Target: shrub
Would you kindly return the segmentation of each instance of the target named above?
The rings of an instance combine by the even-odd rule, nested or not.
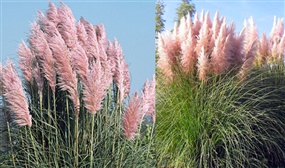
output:
[[[20,59],[19,63],[24,79],[23,85],[13,65],[10,61],[1,70],[0,80],[4,90],[2,97],[3,103],[1,107],[6,115],[1,115],[1,119],[5,118],[8,122],[3,124],[7,127],[5,132],[9,134],[7,142],[10,150],[0,161],[0,166],[23,167],[136,167],[152,167],[154,163],[153,137],[154,125],[145,125],[143,119],[147,116],[155,116],[154,101],[154,78],[151,82],[147,81],[141,95],[137,93],[126,102],[130,89],[130,77],[128,65],[125,61],[122,49],[116,39],[112,42],[107,41],[104,25],[93,25],[82,18],[78,22],[74,19],[71,9],[62,3],[60,8],[50,2],[46,15],[39,11],[36,21],[31,24],[31,30],[28,40],[29,46],[24,41],[19,45],[18,54]],[[136,106],[136,111],[131,107]],[[131,116],[137,116],[136,120]]]
[[[201,12],[200,20],[196,13],[193,23],[189,15],[181,19],[180,24],[174,26],[173,32],[159,35],[158,45],[157,92],[157,125],[156,130],[157,152],[157,166],[191,167],[269,167],[284,166],[284,148],[285,140],[284,136],[285,124],[284,111],[285,107],[284,100],[285,75],[284,66],[284,49],[283,20],[276,20],[269,39],[263,34],[262,40],[258,40],[257,30],[252,18],[245,22],[245,28],[237,35],[234,31],[234,23],[227,26],[225,18],[220,18],[217,11],[212,23],[208,13]]]

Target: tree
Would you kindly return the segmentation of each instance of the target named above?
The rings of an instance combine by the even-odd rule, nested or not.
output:
[[[176,20],[178,24],[180,23],[180,19],[189,13],[190,13],[190,15],[192,18],[196,10],[195,9],[195,5],[192,3],[189,2],[192,0],[182,0],[182,2],[178,8],[176,10],[177,18]]]
[[[158,0],[157,1],[155,9],[156,7],[156,14],[155,18],[156,24],[155,32],[158,33],[162,32],[164,29],[164,25],[165,27],[164,23],[166,21],[162,18],[162,14],[163,15],[165,11],[164,10],[165,5],[162,1]]]

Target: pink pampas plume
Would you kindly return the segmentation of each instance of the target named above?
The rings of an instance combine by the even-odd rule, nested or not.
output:
[[[281,39],[279,44],[278,45],[278,51],[279,55],[278,59],[282,60],[281,61],[282,63],[284,59],[285,45],[285,35],[284,33]]]
[[[166,77],[167,78],[169,78],[166,80],[172,81],[174,75],[173,71],[173,67],[177,66],[177,64],[181,56],[181,45],[179,40],[175,34],[172,34],[171,36],[170,32],[166,32],[168,33],[162,34],[164,35],[158,34],[158,48],[159,58],[157,64],[157,65],[162,71]]]
[[[199,19],[197,11],[194,16],[193,27],[193,35],[194,37],[199,35],[199,32],[201,28],[202,24],[202,23]]]
[[[180,43],[184,41],[188,38],[188,34],[190,33],[188,33],[192,28],[192,23],[191,18],[189,12],[187,15],[181,18],[180,23],[178,29],[178,36]],[[190,19],[188,18],[189,16],[190,18]]]
[[[258,50],[257,61],[259,65],[263,64],[267,56],[268,58],[269,54],[269,48],[268,41],[266,37],[266,34],[264,33],[263,32],[262,37],[259,42],[258,45]]]
[[[109,62],[109,66],[111,69],[112,74],[114,74],[116,65],[116,59],[115,61],[116,55],[117,50],[114,45],[111,41],[108,41],[108,45],[106,53],[108,57]]]
[[[80,21],[84,26],[85,29],[88,36],[86,46],[87,50],[86,51],[87,57],[91,60],[95,59],[95,60],[99,59],[99,50],[97,38],[96,32],[93,26],[93,25],[86,21],[85,21],[83,17],[82,18],[81,16]]]
[[[112,58],[115,63],[114,74],[114,81],[119,90],[120,93],[119,102],[123,102],[124,98],[129,94],[130,90],[130,76],[128,68],[128,64],[125,62],[124,57],[121,46],[119,44],[116,39],[114,39],[113,46],[116,52],[116,53],[113,58]]]
[[[244,61],[244,47],[243,49],[244,43],[245,32],[244,30],[246,29],[243,29],[239,34],[234,36],[232,43],[232,55],[233,65],[239,68],[241,67]]]
[[[142,119],[142,115],[140,109],[141,104],[141,100],[137,92],[130,98],[130,100],[128,106],[127,106],[125,114],[123,116],[123,130],[126,137],[130,140],[132,140],[135,136],[140,135],[136,133],[136,132],[140,123],[141,123]]]
[[[59,87],[64,91],[68,91],[69,95],[69,97],[73,103],[76,113],[77,117],[79,114],[79,105],[80,107],[79,96],[77,90],[77,85],[78,79],[76,78],[76,74],[72,69],[68,49],[64,42],[64,41],[60,36],[56,36],[50,39],[50,46],[53,52],[54,57],[56,62],[55,63],[58,75],[59,75]]]
[[[58,16],[59,22],[57,26],[58,30],[65,42],[69,49],[70,47],[72,51],[76,46],[77,36],[76,21],[74,17],[70,8],[63,3],[61,1],[61,8],[58,8]]]
[[[37,63],[33,63],[36,65],[33,65],[32,74],[37,85],[38,93],[39,91],[40,101],[42,101],[42,94],[44,82],[43,78],[41,74],[40,68],[38,62],[35,62]]]
[[[105,90],[105,85],[106,81],[105,80],[104,81],[105,77],[104,71],[99,60],[97,62],[91,65],[91,68],[87,75],[86,81],[84,81],[82,82],[84,86],[83,95],[83,99],[85,107],[91,114],[95,114],[97,111],[101,109],[101,103],[106,93]]]
[[[95,25],[94,28],[96,32],[97,38],[97,40],[99,44],[100,45],[105,47],[103,47],[104,49],[105,52],[107,48],[107,35],[105,31],[105,28],[103,24],[98,24],[100,25]]]
[[[183,70],[186,74],[194,72],[195,66],[197,62],[197,55],[195,51],[196,41],[195,37],[192,34],[192,30],[191,28],[188,32],[188,35],[186,40],[182,42],[181,47],[181,65],[183,69]]]
[[[52,50],[51,52],[50,47],[45,37],[45,36],[44,32],[40,29],[40,27],[36,22],[32,23],[32,28],[31,30],[32,34],[31,34],[29,39],[28,40],[30,44],[32,53],[34,53],[39,61],[40,65],[41,68],[44,73],[44,76],[47,80],[51,88],[53,93],[55,92],[56,78],[56,74],[54,68],[54,63],[55,61],[52,55]]]
[[[82,81],[86,81],[87,79],[88,69],[89,65],[88,63],[88,59],[84,50],[82,46],[78,43],[76,43],[76,48],[72,49],[74,50],[69,52],[72,66],[73,66],[76,72],[79,76]]]
[[[152,117],[152,121],[155,122],[155,76],[153,76],[152,81],[148,82],[150,81],[147,80],[144,85],[144,89],[142,93],[142,112],[143,116],[148,115],[150,115]]]
[[[83,24],[82,24],[80,20],[77,25],[77,38],[78,42],[86,52],[87,52],[87,51],[88,35]]]
[[[221,26],[221,28],[217,38],[215,41],[215,45],[211,56],[212,58],[211,62],[213,71],[213,73],[217,75],[226,72],[230,66],[231,54],[230,52],[231,46],[229,45],[230,41],[229,39],[230,35],[231,34],[227,35],[227,31],[226,22],[223,22]]]
[[[206,54],[203,46],[202,49],[199,55],[198,60],[197,66],[198,68],[198,77],[202,82],[206,80],[207,74],[209,70],[209,59],[207,53]]]
[[[277,45],[280,41],[284,33],[284,19],[282,18],[283,19],[278,19],[277,21],[276,16],[274,16],[274,21],[272,29],[270,34],[270,38],[272,42],[273,43],[277,43]]]
[[[46,16],[49,21],[51,21],[56,25],[58,24],[60,20],[59,19],[58,10],[56,6],[51,2],[49,2],[49,8],[46,13]]]
[[[166,51],[166,46],[169,41],[171,41],[170,37],[166,37],[168,36],[165,34],[164,35],[158,34],[158,51],[159,57],[157,63],[157,67],[162,70],[162,72],[165,76],[167,81],[172,81],[173,79],[174,74],[172,70],[172,63]]]
[[[32,64],[34,59],[34,55],[31,52],[30,48],[28,48],[23,40],[22,39],[22,43],[18,46],[18,53],[17,51],[19,58],[19,65],[22,71],[24,79],[29,82],[32,82],[33,78],[32,73]]]
[[[7,61],[7,63],[6,67],[3,67],[2,79],[4,91],[4,95],[6,99],[8,108],[11,110],[11,115],[13,119],[19,126],[23,126],[27,125],[31,127],[32,125],[32,117],[29,113],[28,103],[24,93],[21,81],[17,74],[17,73],[11,61]]]
[[[57,23],[54,23],[53,20],[50,20],[46,17],[44,15],[41,11],[38,11],[37,20],[37,24],[40,25],[40,29],[44,32],[46,40],[49,42],[49,39],[52,37],[57,36],[61,36],[57,28]]]
[[[216,11],[213,21],[212,29],[213,33],[213,38],[216,39],[217,38],[220,31],[220,28],[222,23],[219,17],[219,15],[218,11]]]
[[[210,19],[209,12],[207,12],[203,21],[201,29],[200,29],[197,41],[196,47],[195,49],[196,53],[200,53],[202,48],[203,46],[205,51],[205,52],[209,52],[211,48],[210,45],[212,34],[212,29],[211,31],[212,24]]]
[[[246,19],[244,23],[245,31],[245,36],[244,49],[245,55],[244,60],[246,60],[255,55],[255,54],[257,50],[257,45],[258,35],[256,25],[255,25],[252,17],[250,17],[247,22]]]

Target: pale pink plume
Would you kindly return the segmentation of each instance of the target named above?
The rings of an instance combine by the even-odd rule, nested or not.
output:
[[[97,61],[100,61],[105,75],[104,76],[105,85],[104,86],[105,89],[109,88],[111,84],[113,81],[113,76],[114,72],[113,71],[114,65],[113,63],[114,59],[112,58],[108,58],[107,52],[104,46],[99,44],[99,50],[100,56],[100,60]],[[128,71],[128,67],[126,67],[126,70]],[[126,73],[130,73],[128,72],[126,72]],[[128,83],[127,85],[129,85]]]
[[[284,33],[281,39],[279,44],[278,45],[278,51],[279,55],[278,59],[282,60],[281,61],[282,63],[284,59],[285,45],[285,35]]]
[[[269,48],[268,41],[266,37],[266,34],[264,33],[263,32],[262,37],[259,42],[258,45],[258,50],[257,61],[259,65],[263,64],[267,56],[268,58],[269,54]]]
[[[209,59],[207,54],[204,49],[204,47],[202,47],[202,49],[199,55],[198,60],[197,66],[198,68],[198,77],[201,81],[205,81],[207,77],[207,74],[209,70]]]
[[[88,35],[83,24],[82,24],[80,20],[77,25],[77,39],[79,43],[83,48],[83,49],[87,51]]]
[[[82,46],[78,43],[76,43],[76,47],[71,51],[68,53],[72,56],[70,56],[72,67],[74,67],[74,68],[76,72],[79,76],[82,82],[83,81],[87,80],[88,69],[89,67],[88,59],[84,50]]]
[[[33,78],[32,73],[32,64],[34,59],[34,55],[31,52],[30,48],[28,47],[27,46],[23,40],[22,39],[22,43],[18,46],[18,53],[17,51],[19,58],[19,65],[22,71],[24,79],[29,82],[32,82]]]
[[[240,67],[241,67],[244,61],[244,47],[243,49],[244,43],[245,33],[245,29],[243,29],[239,34],[234,36],[232,43],[232,55],[233,65],[239,68]]]
[[[11,115],[13,119],[19,126],[23,126],[27,125],[31,127],[32,125],[32,117],[29,113],[28,101],[25,97],[25,94],[22,85],[21,80],[17,74],[17,73],[11,61],[7,61],[7,63],[6,67],[3,67],[2,79],[4,91],[5,100],[7,101],[7,107],[10,109]]]
[[[195,66],[197,62],[197,55],[195,51],[196,41],[195,37],[192,34],[192,30],[190,29],[188,33],[188,35],[186,40],[182,42],[181,47],[181,63],[183,70],[186,74],[194,72]]]
[[[213,33],[213,38],[216,39],[217,38],[220,31],[220,29],[222,22],[220,22],[219,14],[218,11],[216,11],[213,21],[212,29]]]
[[[276,16],[274,16],[274,21],[272,29],[270,34],[270,38],[272,42],[278,44],[280,41],[284,33],[284,19],[282,18],[283,19],[278,19],[277,21]]]
[[[230,48],[231,50],[230,42],[229,38],[231,34],[227,35],[227,29],[226,22],[223,22],[221,26],[221,28],[217,38],[215,41],[215,45],[211,56],[212,57],[211,61],[213,72],[215,75],[221,74],[225,72],[229,69],[231,62],[230,63],[231,57]]]
[[[56,25],[58,24],[60,20],[59,21],[58,8],[51,2],[49,2],[49,8],[46,13],[46,16],[49,21],[51,21]]]
[[[59,22],[57,26],[59,32],[64,40],[66,44],[71,50],[75,49],[77,40],[77,36],[76,21],[74,17],[70,8],[63,3],[61,1],[61,8],[58,8],[58,14]]]
[[[130,99],[124,115],[123,116],[123,130],[126,137],[130,140],[131,140],[136,136],[140,134],[136,133],[137,130],[139,125],[142,121],[141,104],[141,98],[139,97],[137,91]]]
[[[53,92],[55,92],[56,78],[56,74],[54,68],[54,63],[55,61],[53,57],[52,52],[43,32],[38,24],[34,22],[33,24],[32,22],[32,27],[31,31],[32,33],[29,38],[28,41],[29,41],[31,50],[34,55],[36,55],[37,59],[44,74],[44,76],[47,80]]]
[[[40,100],[41,102],[42,100],[42,94],[44,82],[40,69],[39,64],[38,62],[35,62],[33,66],[32,73],[32,75],[37,85],[37,88],[39,92]]]
[[[49,39],[54,36],[61,36],[57,28],[57,24],[59,23],[54,23],[54,20],[50,20],[46,17],[44,15],[41,11],[38,11],[37,19],[37,23],[40,27],[40,28],[44,33],[47,41],[49,42]]]
[[[209,13],[208,11],[204,17],[201,29],[200,29],[198,37],[196,46],[195,51],[197,54],[201,53],[202,47],[204,48],[205,52],[210,52],[211,47],[210,44],[211,39],[212,35],[212,24],[210,18]]]
[[[64,91],[68,91],[69,95],[69,97],[73,103],[76,113],[77,117],[79,114],[79,105],[80,107],[79,96],[77,90],[77,84],[78,80],[76,76],[76,73],[72,68],[69,53],[67,46],[65,44],[63,39],[59,36],[56,36],[50,39],[50,46],[53,52],[54,57],[56,62],[55,62],[57,73],[59,76],[59,87]]]
[[[99,59],[99,48],[97,38],[96,32],[92,24],[86,21],[85,21],[83,17],[81,17],[80,21],[84,26],[86,32],[88,36],[86,46],[87,50],[85,50],[86,52],[86,54],[89,60],[91,60],[95,59],[95,60]]]
[[[142,112],[143,116],[148,115],[152,117],[154,123],[155,121],[155,76],[153,76],[152,81],[148,82],[150,81],[147,80],[144,85],[144,89],[142,93]]]
[[[116,65],[116,59],[115,61],[116,55],[116,51],[118,50],[114,47],[117,47],[110,41],[108,41],[108,45],[106,53],[107,53],[108,58],[109,62],[109,66],[111,69],[112,74],[114,74]],[[115,42],[115,39],[114,40]]]
[[[105,31],[105,28],[103,24],[98,24],[100,25],[95,25],[94,27],[96,32],[97,38],[98,43],[102,46],[105,46],[103,47],[104,49],[105,52],[107,48],[107,35]]]
[[[166,53],[171,50],[167,50],[168,43],[172,40],[169,36],[169,34],[163,34],[165,35],[158,34],[158,51],[159,57],[157,62],[157,66],[162,72],[164,74],[167,81],[172,81],[174,74],[172,70],[172,62],[170,58],[169,57],[169,53]]]
[[[114,72],[114,79],[115,83],[118,88],[120,93],[119,102],[123,102],[124,98],[129,94],[130,88],[130,76],[128,68],[128,64],[125,62],[124,57],[121,46],[118,43],[116,39],[114,39],[113,46],[114,46],[116,50],[116,54],[114,60],[115,60],[115,64],[116,66]]]
[[[188,32],[190,27],[188,27],[188,23],[186,22],[187,20],[186,16],[185,16],[180,19],[180,23],[178,27],[178,38],[180,42],[182,42],[186,40],[187,38]]]
[[[244,23],[245,31],[245,37],[244,48],[245,56],[244,60],[246,60],[255,55],[255,54],[257,50],[257,45],[258,35],[256,25],[255,25],[252,17],[250,17],[247,22],[246,19]]]
[[[87,74],[87,76],[86,81],[82,81],[82,82],[84,86],[83,95],[83,99],[85,107],[91,114],[95,114],[97,111],[101,109],[101,103],[106,93],[105,90],[105,85],[106,81],[105,80],[104,81],[105,77],[104,71],[99,60],[97,62],[92,64],[91,67],[90,71]]]
[[[199,19],[197,11],[194,16],[193,27],[193,35],[194,37],[199,35],[199,32],[201,28],[202,24],[202,23]]]
[[[245,28],[245,34],[244,53],[244,62],[240,70],[239,74],[241,79],[245,78],[250,68],[252,67],[257,50],[257,42],[258,36],[256,27],[253,21],[253,20],[252,16],[249,20],[244,22]]]

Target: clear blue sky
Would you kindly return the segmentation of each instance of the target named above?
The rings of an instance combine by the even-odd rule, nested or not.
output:
[[[243,26],[244,19],[248,19],[251,16],[253,16],[254,21],[257,26],[258,31],[260,36],[262,32],[266,32],[267,36],[270,32],[273,24],[274,15],[278,18],[285,18],[285,0],[193,0],[190,2],[194,3],[199,14],[199,16],[202,9],[205,11],[210,11],[211,18],[212,20],[217,9],[219,12],[220,16],[225,16],[227,19],[227,23],[231,23],[231,21],[234,21],[236,25],[236,32],[240,32]],[[165,0],[164,2],[166,6],[165,11],[164,19],[167,20],[165,29],[169,30],[173,29],[173,21],[176,16],[176,9],[182,1],[180,0],[175,1],[171,0]]]
[[[128,63],[131,74],[131,92],[141,89],[146,79],[151,79],[155,71],[155,11],[155,0],[114,0],[110,1],[106,0],[76,0],[62,0],[65,4],[71,8],[77,21],[82,16],[88,21],[93,24],[99,24],[103,23],[105,27],[108,39],[113,41],[115,36],[123,49],[123,53],[125,54],[125,59]],[[22,39],[26,40],[28,36],[30,24],[36,17],[36,11],[40,10],[44,13],[48,8],[48,0],[0,0],[1,2],[0,14],[1,20],[0,24],[1,36],[1,58],[2,62],[6,62],[7,57],[11,59],[15,62],[17,61],[17,48]],[[59,5],[59,1],[51,0],[57,7]]]

